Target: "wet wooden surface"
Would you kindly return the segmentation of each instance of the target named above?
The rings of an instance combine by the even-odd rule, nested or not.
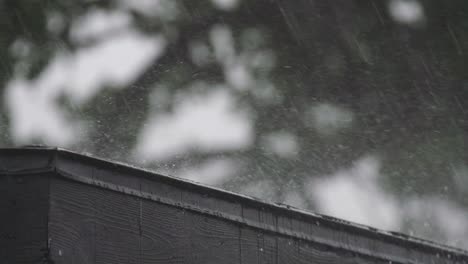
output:
[[[116,192],[103,190],[96,187],[61,179],[54,179],[52,183],[51,212],[52,217],[50,226],[51,252],[55,263],[207,263],[272,263],[389,263],[375,258],[355,255],[351,252],[318,245],[306,241],[246,227],[239,224],[175,207],[153,202]]]
[[[0,263],[13,263],[17,264],[28,263],[39,263],[46,258],[47,248],[48,192],[48,181],[50,174],[37,174],[8,176],[0,174]]]
[[[45,263],[49,260],[56,264],[83,263],[149,263],[245,263],[264,264],[295,263],[317,263],[321,264],[352,263],[468,263],[468,257],[464,251],[393,233],[389,233],[340,220],[252,199],[247,197],[114,163],[80,155],[66,151],[52,149],[25,154],[20,150],[0,150],[0,212],[2,216],[0,244],[0,263]],[[22,162],[30,167],[24,170],[20,166]],[[12,160],[15,166],[5,164]]]

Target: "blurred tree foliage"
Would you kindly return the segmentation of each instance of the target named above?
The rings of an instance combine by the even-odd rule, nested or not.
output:
[[[349,166],[363,155],[375,154],[382,158],[385,187],[394,193],[405,195],[441,194],[468,207],[468,196],[457,189],[452,178],[454,166],[466,164],[468,129],[468,2],[464,0],[423,0],[425,19],[422,25],[410,26],[395,22],[388,14],[388,2],[373,0],[340,0],[332,1],[310,0],[268,0],[242,1],[237,8],[227,11],[220,10],[209,1],[174,1],[178,9],[174,17],[150,16],[134,11],[129,11],[140,31],[149,34],[162,32],[169,43],[162,57],[141,73],[134,83],[123,89],[106,89],[84,105],[75,108],[65,97],[62,102],[78,118],[90,121],[93,125],[87,140],[70,148],[108,158],[131,162],[129,152],[135,145],[140,131],[151,111],[148,100],[156,84],[163,84],[171,90],[167,105],[157,111],[169,112],[178,91],[202,80],[208,84],[229,83],[222,65],[214,60],[201,64],[194,62],[189,49],[194,42],[208,43],[213,26],[224,25],[232,31],[236,50],[262,49],[271,52],[275,66],[252,69],[255,80],[249,89],[234,89],[238,95],[238,107],[250,107],[255,117],[255,137],[253,146],[243,151],[204,153],[193,151],[164,163],[177,167],[200,163],[214,157],[229,157],[243,162],[237,177],[224,184],[225,188],[237,191],[252,181],[268,180],[274,183],[274,200],[281,201],[288,190],[301,188],[305,177],[325,175]],[[76,43],[70,37],[70,28],[73,21],[92,9],[118,9],[118,2],[106,0],[70,1],[46,0],[5,0],[0,2],[0,82],[3,88],[19,70],[31,78],[37,77],[58,50],[75,51],[90,43]],[[310,107],[321,103],[331,104],[348,110],[353,114],[352,126],[326,136],[304,123]],[[274,132],[287,132],[296,137],[300,145],[295,157],[281,157],[264,149],[262,137]],[[1,145],[13,145],[12,136],[8,129],[10,121],[2,99]],[[12,53],[12,45],[19,40],[27,42],[32,51],[22,56]],[[257,89],[266,89],[268,82],[274,87],[273,99],[262,100]],[[51,16],[62,16],[60,31],[49,30]],[[165,164],[156,163],[151,166],[157,169]],[[19,69],[18,65],[28,65]]]

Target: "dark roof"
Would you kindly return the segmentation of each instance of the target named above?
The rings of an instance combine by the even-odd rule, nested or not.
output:
[[[262,230],[277,235],[306,241],[328,247],[345,250],[358,254],[401,263],[433,263],[433,259],[439,259],[463,261],[468,261],[467,252],[459,249],[393,232],[389,232],[331,217],[301,210],[282,204],[268,203],[254,198],[207,186],[178,178],[158,174],[150,171],[124,164],[105,160],[57,148],[41,148],[33,147],[17,149],[0,149],[0,175],[31,174],[49,172],[54,172],[58,177],[137,197],[199,213],[248,227]],[[259,219],[257,212],[262,212],[264,219]]]

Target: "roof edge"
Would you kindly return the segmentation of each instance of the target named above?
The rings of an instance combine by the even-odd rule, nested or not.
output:
[[[436,256],[444,258],[468,260],[468,252],[460,249],[417,238],[394,232],[389,232],[339,219],[302,210],[286,205],[269,203],[261,200],[213,187],[174,177],[161,175],[151,171],[126,164],[107,160],[59,148],[39,147],[30,147],[26,148],[6,148],[0,149],[0,174],[12,175],[37,173],[55,171],[58,176],[71,180],[139,197],[201,213],[207,214],[230,221],[296,238],[334,247],[341,247],[330,240],[318,239],[304,233],[297,232],[293,230],[272,225],[260,224],[238,215],[234,215],[224,212],[214,212],[193,204],[186,204],[143,191],[139,185],[126,182],[119,183],[117,179],[110,178],[106,179],[96,179],[93,172],[98,164],[100,169],[104,168],[114,172],[119,172],[120,176],[128,178],[142,178],[156,182],[162,182],[191,191],[202,190],[212,197],[232,201],[261,210],[270,210],[275,214],[304,220],[326,228],[343,231],[349,234],[367,237],[373,240],[381,240],[391,245],[403,248],[413,248],[427,253],[432,252]],[[343,249],[378,258],[399,261],[393,256],[387,256],[378,252],[364,251],[349,245]],[[25,159],[32,160],[26,166],[20,161]],[[82,162],[81,166],[76,166],[76,161]],[[92,176],[86,178],[87,173]],[[400,261],[409,260],[405,258]]]

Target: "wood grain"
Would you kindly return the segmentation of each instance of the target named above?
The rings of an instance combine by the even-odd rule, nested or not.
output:
[[[281,262],[278,262],[277,247],[277,239],[274,235],[258,230],[247,228],[242,228],[240,231],[241,263],[269,264],[276,264]]]
[[[208,216],[191,213],[185,213],[185,226],[188,231],[190,244],[189,253],[190,263],[197,263],[201,264],[216,263],[236,264],[240,262],[239,229],[237,225]]]
[[[140,263],[140,212],[141,200],[135,197],[111,191],[98,190],[96,200],[96,210],[97,214],[95,219],[96,223],[96,258],[95,263],[133,264]]]
[[[176,263],[278,264],[283,263],[301,264],[310,263],[324,264],[413,263],[468,263],[468,255],[463,251],[420,240],[356,225],[337,219],[296,211],[229,193],[159,175],[151,179],[151,173],[68,152],[62,157],[58,151],[53,163],[36,162],[33,170],[22,170],[20,159],[24,163],[34,155],[7,156],[6,161],[14,160],[13,171],[0,171],[0,224],[0,263],[41,263],[72,264],[91,263],[114,264],[128,263],[143,264]],[[36,164],[44,164],[45,169],[36,168]],[[50,171],[50,163],[58,167]],[[43,156],[37,159],[44,161]]]
[[[185,226],[185,211],[177,208],[151,202],[152,201],[143,201],[142,206],[142,220],[141,255],[141,263],[148,264],[171,263],[190,263],[190,243],[188,230]]]
[[[50,236],[51,254],[57,263],[140,263],[140,199],[131,196],[61,179],[53,179],[51,186],[52,190],[51,195],[50,225],[49,232]]]
[[[95,249],[96,243],[95,239],[96,235],[96,218],[97,214],[96,207],[96,201],[98,197],[98,190],[89,186],[67,180],[54,178],[51,182],[49,231],[50,247],[50,253],[56,264],[76,263],[85,264],[95,263],[96,259],[96,254]]]
[[[386,260],[381,260],[373,258],[361,256],[349,251],[339,250],[325,246],[322,246],[304,241],[283,237],[278,237],[278,255],[279,263],[302,264],[307,264],[311,263],[318,264],[333,264],[338,263],[349,264],[353,263],[366,264],[390,263]]]

